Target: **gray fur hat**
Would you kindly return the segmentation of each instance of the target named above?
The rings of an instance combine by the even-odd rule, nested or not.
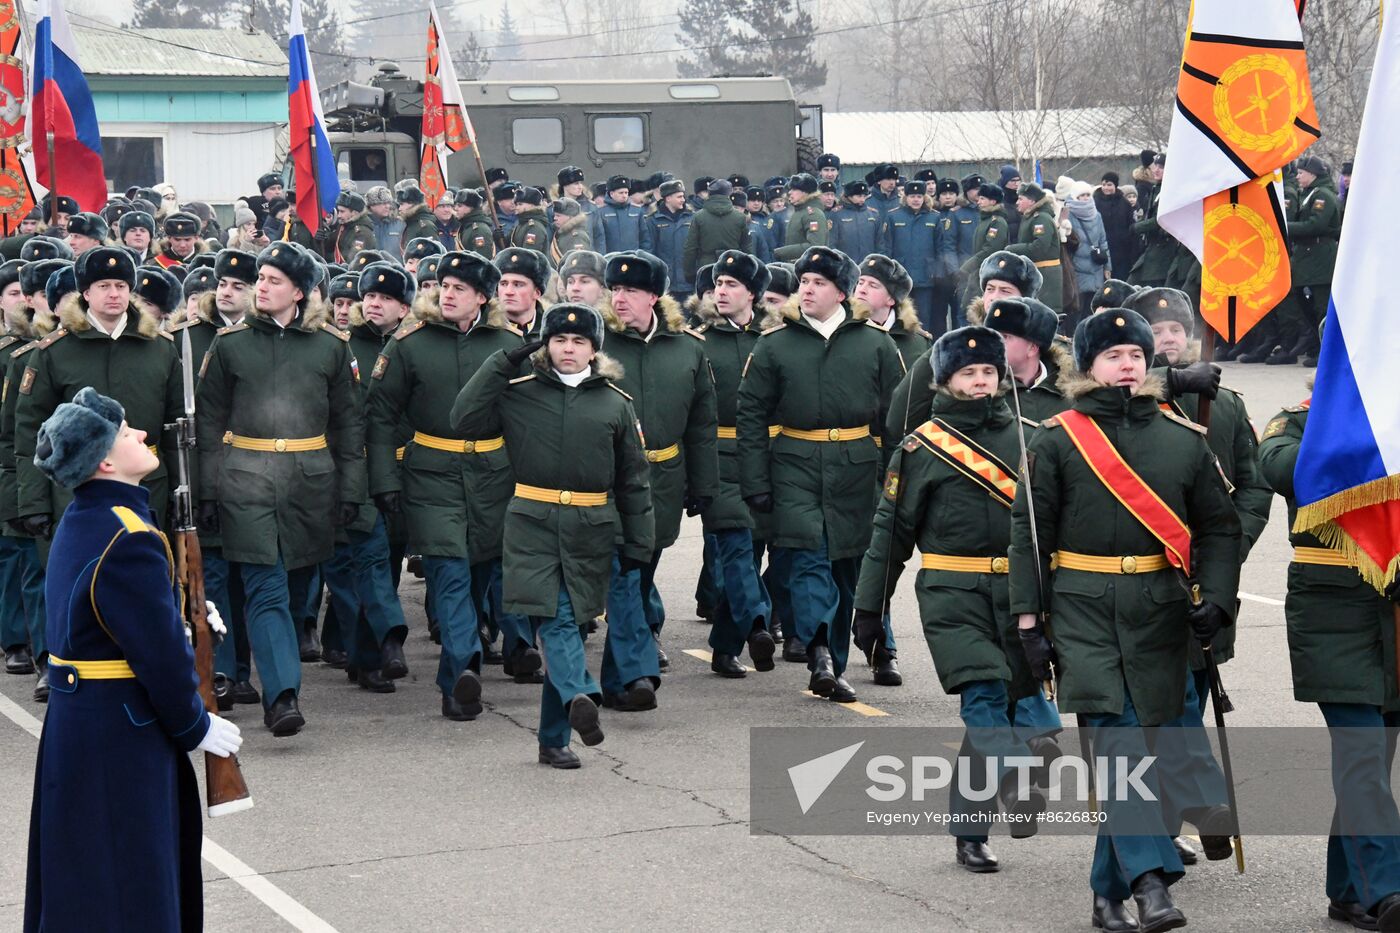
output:
[[[60,239],[41,234],[30,237],[21,247],[19,259],[29,262],[51,259],[62,259],[70,261],[74,260],[74,253],[67,243]]]
[[[876,252],[864,257],[860,264],[860,275],[873,278],[880,282],[897,305],[909,297],[913,288],[912,278],[903,265],[891,257]]]
[[[457,279],[474,289],[477,293],[489,299],[495,296],[501,275],[500,270],[488,259],[474,251],[454,251],[442,256],[437,269],[437,278],[439,282],[449,278]]]
[[[1000,333],[987,327],[967,326],[946,333],[938,339],[932,350],[932,358],[935,385],[945,386],[950,378],[964,367],[979,364],[990,364],[997,368],[999,379],[1004,379],[1007,372],[1007,364],[1004,341]]]
[[[756,301],[760,301],[767,290],[771,276],[767,266],[754,255],[737,250],[725,250],[717,258],[712,271],[713,277],[727,276],[735,279],[749,291]]]
[[[578,249],[569,252],[564,258],[560,265],[559,272],[565,279],[573,275],[585,275],[591,277],[601,284],[604,280],[606,261],[602,255],[594,251]]]
[[[792,265],[784,262],[767,263],[770,274],[770,280],[767,291],[790,297],[797,289],[797,279]]]
[[[1091,311],[1095,312],[1102,308],[1109,307],[1128,307],[1130,298],[1136,293],[1137,288],[1125,281],[1117,279],[1108,279],[1095,291],[1094,296],[1091,300]]]
[[[305,248],[294,242],[278,242],[265,247],[259,255],[257,261],[257,267],[271,266],[284,273],[295,287],[302,292],[305,298],[309,298],[320,279],[320,272],[314,256]]]
[[[1194,312],[1190,297],[1184,292],[1177,289],[1162,287],[1152,287],[1138,290],[1120,305],[1135,311],[1143,316],[1150,325],[1168,321],[1176,321],[1183,327],[1188,337],[1192,335],[1194,330]]]
[[[123,407],[115,400],[102,395],[90,387],[83,387],[71,402],[60,404],[38,430],[34,464],[55,483],[70,488],[80,485],[91,478],[112,447],[125,416]]]

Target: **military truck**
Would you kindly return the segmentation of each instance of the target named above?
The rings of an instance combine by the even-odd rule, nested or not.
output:
[[[718,77],[689,80],[528,81],[462,81],[461,87],[484,167],[505,167],[511,178],[538,185],[553,183],[559,168],[571,164],[583,167],[590,182],[616,175],[641,178],[664,169],[689,182],[696,175],[739,172],[758,184],[771,175],[812,172],[821,149],[819,107],[799,107],[787,79],[772,77]],[[341,81],[324,95],[329,141],[336,154],[339,176],[354,181],[361,193],[371,186],[419,176],[422,82],[404,75],[395,64],[385,62],[368,85]],[[467,149],[448,157],[448,183],[453,186],[480,186],[482,180],[475,156]]]

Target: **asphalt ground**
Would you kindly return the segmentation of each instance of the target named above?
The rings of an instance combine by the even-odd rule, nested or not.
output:
[[[485,714],[474,723],[452,723],[439,716],[435,647],[427,638],[422,583],[406,574],[401,593],[411,629],[407,652],[411,672],[392,695],[372,695],[348,683],[344,673],[316,663],[303,666],[306,729],[294,739],[272,739],[255,707],[237,707],[233,717],[244,729],[243,769],[256,803],[253,810],[206,822],[206,927],[226,933],[287,929],[357,931],[567,927],[580,930],[743,928],[813,931],[852,928],[1067,932],[1089,929],[1091,836],[1043,836],[1021,842],[994,835],[1001,873],[973,876],[955,865],[950,837],[775,837],[750,835],[748,823],[749,729],[761,725],[858,726],[957,725],[957,703],[939,688],[916,615],[909,576],[902,580],[893,615],[905,686],[875,687],[862,660],[853,660],[849,674],[865,708],[852,708],[806,695],[806,667],[779,662],[775,671],[731,682],[712,675],[705,657],[707,629],[694,615],[694,587],[702,546],[699,520],[689,520],[662,562],[657,580],[669,613],[663,639],[672,661],[654,713],[603,713],[604,744],[578,750],[583,769],[563,773],[535,763],[539,687],[515,685],[494,667],[485,672]],[[1325,916],[1325,838],[1260,837],[1247,840],[1248,872],[1240,877],[1229,862],[1200,862],[1171,890],[1195,930],[1343,930]],[[1292,699],[1282,604],[1288,555],[1283,502],[1276,498],[1273,519],[1244,569],[1237,657],[1222,670],[1236,707],[1230,725],[1322,725],[1317,708]],[[44,708],[31,700],[31,678],[0,675],[0,778],[7,831],[0,843],[0,930],[20,929],[36,738]],[[1306,369],[1227,364],[1224,383],[1242,392],[1257,431],[1282,407],[1307,397]],[[590,667],[600,664],[601,634],[588,640]]]

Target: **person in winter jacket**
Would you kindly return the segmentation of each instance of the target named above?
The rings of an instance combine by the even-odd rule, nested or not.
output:
[[[695,214],[689,207],[683,182],[676,178],[662,183],[659,187],[660,198],[653,213],[647,218],[654,254],[666,264],[671,276],[669,295],[683,306],[693,292],[693,280],[683,272],[683,255]]]
[[[1077,181],[1070,186],[1070,197],[1065,203],[1069,221],[1079,243],[1071,256],[1080,301],[1077,311],[1067,308],[1066,330],[1071,332],[1081,319],[1090,313],[1090,303],[1097,291],[1110,276],[1112,263],[1110,247],[1102,220],[1094,200],[1092,187],[1087,182]]]
[[[555,266],[559,266],[564,256],[575,250],[592,250],[592,241],[590,230],[591,214],[584,213],[579,203],[571,197],[560,197],[552,202],[552,216],[554,236],[550,254]]]
[[[724,179],[718,179],[710,184],[710,197],[706,200],[704,209],[693,216],[683,249],[681,272],[687,282],[694,282],[699,267],[714,263],[722,252],[731,249],[749,253],[748,219],[743,211],[737,210],[730,199],[733,189],[732,184]]]
[[[998,183],[1003,192],[1004,206],[1009,228],[1009,242],[1018,242],[1021,216],[1016,203],[1022,179],[1018,169],[1009,163],[1000,167],[1000,179]]]
[[[1113,268],[1109,274],[1124,278],[1136,260],[1140,238],[1131,230],[1135,221],[1134,208],[1119,186],[1119,175],[1115,172],[1104,172],[1100,185],[1094,192],[1093,197],[1104,227],[1112,260]]]
[[[911,181],[906,184],[903,206],[885,216],[877,244],[878,252],[893,259],[905,268],[912,281],[911,299],[924,329],[934,336],[940,336],[948,330],[946,310],[942,319],[935,319],[936,313],[934,291],[934,259],[941,221],[940,215],[928,206],[926,183],[922,181]]]

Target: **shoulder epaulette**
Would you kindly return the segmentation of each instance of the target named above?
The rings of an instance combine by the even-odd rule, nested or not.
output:
[[[1309,411],[1309,406],[1303,405],[1296,405],[1294,406],[1288,406],[1282,409],[1284,412],[1295,413],[1301,413]]]
[[[170,331],[162,329],[157,331],[157,335],[169,341],[174,342],[174,336]]]
[[[133,510],[124,506],[114,506],[110,509],[122,524],[126,532],[131,533],[153,532],[157,530],[146,522]]]
[[[38,341],[32,341],[10,353],[10,357],[13,359],[18,359],[28,352],[34,349],[38,345]]]
[[[216,332],[217,337],[238,332],[249,328],[250,324],[246,322],[238,322],[240,323],[219,328]]]
[[[323,322],[320,326],[321,330],[334,336],[343,342],[349,342],[351,338],[349,332],[342,331],[329,322]]]
[[[46,349],[54,343],[68,334],[67,328],[61,327],[38,342],[37,346],[41,349]]]
[[[525,333],[517,326],[510,322],[508,322],[503,325],[503,329],[518,336],[524,337]]]
[[[769,334],[783,329],[787,326],[786,322],[782,322],[765,329],[760,332],[761,336]]]
[[[21,339],[20,337],[13,335],[7,335],[0,338],[0,350],[6,349]]]
[[[1056,428],[1062,426],[1058,415],[1057,415],[1040,422],[1040,426],[1046,428]]]
[[[706,332],[713,326],[713,322],[707,321],[701,325],[697,328],[695,328],[696,332],[700,333],[702,334]]]
[[[188,318],[168,327],[168,332],[173,334],[184,330],[198,323],[203,322],[197,318],[189,319]]]
[[[1208,434],[1207,428],[1192,421],[1188,418],[1182,416],[1173,411],[1162,409],[1162,415],[1168,420],[1190,429],[1202,435]]]
[[[1033,419],[1022,416],[1020,418],[1021,423],[1031,427],[1037,427],[1041,426],[1041,423]]]
[[[691,327],[688,326],[682,329],[687,334],[699,340],[704,341],[707,339],[702,332]]]
[[[607,382],[608,387],[620,394],[630,402],[634,400],[632,396],[610,381]]]
[[[395,341],[401,340],[423,328],[427,324],[422,319],[415,322],[402,326],[395,331],[393,338]]]
[[[518,377],[509,380],[509,384],[513,385],[536,379],[535,373]]]
[[[911,433],[905,437],[901,445],[904,451],[909,452],[915,451],[922,446],[917,436]]]

